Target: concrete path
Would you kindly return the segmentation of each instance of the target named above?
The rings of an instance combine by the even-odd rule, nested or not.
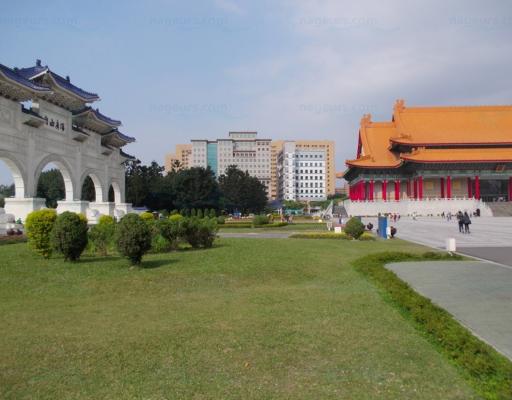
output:
[[[419,293],[429,298],[435,303],[446,310],[483,340],[490,344],[507,357],[512,359],[512,269],[494,264],[482,262],[433,262],[406,262],[389,264],[386,267],[395,272],[400,278],[408,283]]]

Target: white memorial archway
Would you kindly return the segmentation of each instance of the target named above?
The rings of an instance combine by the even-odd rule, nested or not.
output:
[[[65,199],[58,202],[57,212],[70,211],[81,212],[93,219],[102,214],[121,216],[132,209],[125,201],[125,171],[123,163],[132,158],[120,149],[135,140],[119,132],[120,121],[111,119],[87,105],[99,99],[97,95],[83,90],[72,84],[69,77],[63,78],[38,61],[33,68],[11,69],[0,64],[0,159],[7,165],[13,176],[15,187],[15,196],[6,200],[5,211],[23,220],[31,211],[44,207],[46,199],[36,198],[39,175],[48,164],[56,165],[65,180]],[[93,180],[96,195],[94,202],[81,201],[82,184],[88,176]],[[115,189],[115,202],[108,202],[110,184]]]

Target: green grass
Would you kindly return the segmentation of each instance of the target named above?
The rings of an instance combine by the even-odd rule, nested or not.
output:
[[[116,257],[103,258],[85,257],[77,264],[64,263],[61,259],[42,260],[28,251],[25,243],[0,247],[0,399],[340,399],[469,399],[477,397],[460,373],[399,311],[382,297],[380,291],[353,268],[350,263],[362,255],[383,250],[422,252],[425,248],[397,240],[370,242],[274,239],[220,239],[213,249],[154,255],[145,258],[145,269],[130,268],[127,261]]]
[[[430,341],[467,375],[467,378],[483,397],[487,399],[512,399],[512,363],[490,346],[473,335],[447,312],[416,292],[393,272],[384,267],[388,263],[405,261],[444,260],[462,259],[462,256],[428,252],[421,256],[397,252],[384,252],[363,257],[355,261],[354,265],[358,271],[385,290],[390,301],[428,337]]]

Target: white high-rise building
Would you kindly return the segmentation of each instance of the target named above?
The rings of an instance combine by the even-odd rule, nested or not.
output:
[[[313,201],[319,201],[326,200],[327,196],[326,187],[327,178],[326,173],[326,154],[325,149],[311,150],[297,149],[295,142],[285,142],[278,156],[277,164],[278,182],[278,196],[280,200]]]
[[[265,186],[268,194],[270,194],[271,168],[271,139],[261,139],[257,138],[257,132],[229,132],[229,137],[226,139],[218,139],[214,141],[204,140],[192,140],[192,149],[190,166],[210,167],[217,176],[224,174],[226,170],[229,166],[234,165],[243,171],[247,171],[250,175],[258,178]]]

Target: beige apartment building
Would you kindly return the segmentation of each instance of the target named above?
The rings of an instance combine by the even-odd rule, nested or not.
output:
[[[189,168],[193,166],[204,166],[209,165],[217,173],[221,173],[228,165],[235,164],[262,180],[267,188],[270,199],[279,199],[279,192],[278,159],[280,154],[284,149],[284,143],[294,143],[297,152],[320,151],[325,151],[325,192],[327,196],[335,194],[335,182],[336,178],[335,165],[335,145],[334,141],[323,140],[271,141],[267,139],[256,139],[256,132],[229,132],[229,139],[219,139],[215,141],[199,140],[193,140],[191,144],[178,144],[174,153],[165,156],[165,169],[168,173],[172,169],[172,165],[175,160],[179,160],[183,168]],[[246,158],[237,157],[238,153]],[[250,148],[246,146],[254,146]]]
[[[326,140],[307,140],[287,141],[281,140],[279,141],[272,141],[271,146],[271,173],[270,196],[273,200],[279,198],[279,190],[278,161],[279,154],[283,151],[285,142],[286,143],[294,142],[296,151],[310,151],[325,150],[325,168],[326,194],[327,196],[335,194],[335,182],[336,178],[335,165],[335,142]]]
[[[185,169],[191,167],[192,149],[192,144],[177,144],[175,148],[175,153],[170,153],[165,156],[165,170],[167,173],[171,171],[175,161],[179,161],[180,165],[181,165],[181,169]]]

